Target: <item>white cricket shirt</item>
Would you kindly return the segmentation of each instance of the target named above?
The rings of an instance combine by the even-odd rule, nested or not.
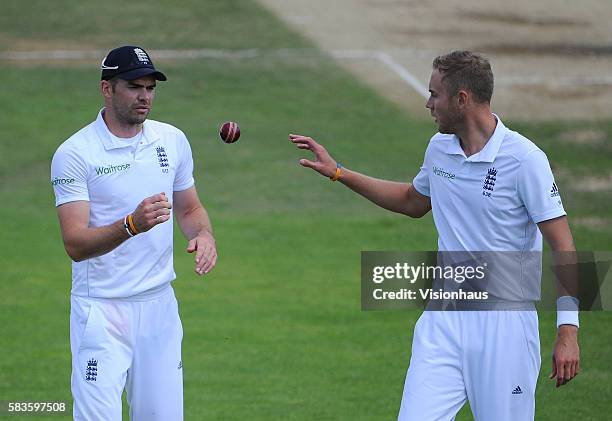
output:
[[[426,151],[423,165],[413,181],[414,186],[419,193],[430,197],[434,221],[439,235],[438,246],[440,251],[538,251],[542,249],[542,239],[536,223],[562,216],[566,214],[546,155],[532,142],[518,133],[509,130],[496,115],[497,123],[494,133],[479,153],[467,158],[456,135],[437,134],[433,136]]]
[[[426,151],[423,166],[413,182],[417,191],[430,197],[434,221],[438,232],[438,250],[442,252],[498,252],[494,253],[481,253],[482,260],[490,262],[487,271],[487,285],[481,289],[488,291],[493,300],[520,302],[540,300],[542,237],[536,223],[562,216],[566,214],[546,156],[534,143],[516,132],[509,130],[496,115],[497,124],[494,133],[479,153],[466,157],[457,136],[437,133],[431,140]],[[444,254],[443,259],[460,261],[466,259],[467,253]]]
[[[71,201],[88,201],[90,208],[89,227],[98,227],[111,224],[131,213],[143,199],[164,191],[172,203],[173,192],[185,190],[194,185],[192,156],[189,143],[182,131],[168,124],[150,120],[144,121],[142,136],[132,141],[115,137],[108,129],[100,111],[96,120],[73,135],[58,148],[53,158],[51,168],[51,180],[56,198],[56,207]],[[107,254],[72,264],[72,294],[79,296],[107,298],[120,298],[144,295],[164,288],[176,277],[173,266],[173,223],[171,219],[129,239]]]

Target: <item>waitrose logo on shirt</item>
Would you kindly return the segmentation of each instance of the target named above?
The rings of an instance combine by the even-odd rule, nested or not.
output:
[[[76,181],[75,180],[74,178],[65,178],[55,177],[52,181],[51,179],[51,186],[64,185],[70,184]]]
[[[101,167],[95,167],[96,175],[100,176],[101,175],[106,175],[127,170],[131,167],[129,163],[124,163],[126,164],[110,165],[109,165]]]
[[[434,166],[433,168],[433,172],[435,175],[450,179],[455,179],[455,174],[453,173],[448,172],[441,168]]]

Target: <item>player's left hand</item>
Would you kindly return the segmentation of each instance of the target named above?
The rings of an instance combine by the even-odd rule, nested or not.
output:
[[[578,328],[572,325],[560,325],[558,331],[557,338],[554,347],[552,358],[552,370],[549,379],[556,378],[556,386],[557,388],[568,383],[571,380],[579,373],[580,369],[579,347],[577,338]]]
[[[217,259],[217,255],[215,239],[208,230],[203,230],[194,238],[189,241],[187,251],[189,253],[195,252],[195,272],[199,275],[207,274],[212,270],[216,263]]]

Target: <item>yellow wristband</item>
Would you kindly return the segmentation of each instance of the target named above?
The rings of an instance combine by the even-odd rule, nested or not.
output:
[[[128,215],[127,215],[124,217],[123,226],[129,237],[132,237],[136,234],[133,234],[130,227],[129,228],[128,219]]]
[[[128,224],[131,230],[134,234],[135,235],[139,233],[139,231],[137,230],[133,221],[133,217],[132,214],[129,214],[127,220],[128,220]]]
[[[330,180],[333,182],[337,181],[340,178],[341,172],[342,167],[340,163],[337,163],[337,165],[335,173],[333,177],[330,177]]]

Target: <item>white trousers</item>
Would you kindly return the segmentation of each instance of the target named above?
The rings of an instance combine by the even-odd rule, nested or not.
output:
[[[130,301],[122,299],[96,299],[71,296],[70,332],[72,359],[72,392],[74,400],[74,420],[122,420],[122,394],[125,387],[130,408],[130,418],[134,421],[166,421],[183,420],[183,386],[181,354],[182,327],[178,312],[178,305],[172,288],[170,287],[157,296],[141,301]]]
[[[406,377],[398,421],[453,421],[457,413],[468,399],[476,421],[533,421],[535,414],[535,390],[541,363],[537,313],[533,311],[424,311],[415,327],[410,364]]]

